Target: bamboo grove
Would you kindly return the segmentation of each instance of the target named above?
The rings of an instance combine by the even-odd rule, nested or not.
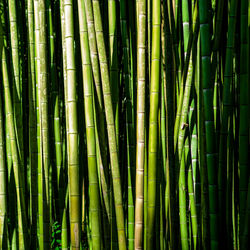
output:
[[[249,166],[250,162],[250,80],[249,76],[250,4],[247,0],[32,0],[0,0],[0,249],[185,249],[245,249],[249,246],[250,204]]]

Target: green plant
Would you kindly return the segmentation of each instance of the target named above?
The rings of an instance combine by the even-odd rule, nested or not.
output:
[[[57,222],[59,221],[55,221],[52,225],[51,242],[51,248],[56,250],[61,249],[62,249],[61,244],[60,233],[61,235],[61,227],[59,223]]]

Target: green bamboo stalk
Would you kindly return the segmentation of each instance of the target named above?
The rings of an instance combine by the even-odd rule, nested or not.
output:
[[[161,27],[160,0],[154,0],[152,6],[152,47],[151,66],[150,101],[149,126],[149,138],[148,161],[148,198],[147,221],[148,225],[147,238],[147,248],[152,250],[153,244],[154,227],[155,219],[155,214],[156,192],[156,177],[157,155],[157,142],[158,138],[157,134],[158,130],[158,106],[159,98],[160,76],[160,31]]]
[[[92,229],[91,234],[93,245],[93,249],[101,249],[102,245],[101,236],[101,230],[100,205],[99,188],[97,168],[96,147],[95,129],[94,118],[93,95],[93,91],[92,72],[90,54],[88,39],[86,18],[84,4],[83,2],[79,0],[78,3],[79,28],[81,45],[82,63],[84,95],[84,100],[86,127],[87,144],[88,158],[88,164],[89,186],[90,199],[89,208],[91,215],[91,225]]]
[[[179,176],[179,206],[180,226],[181,249],[189,249],[188,238],[187,216],[186,212],[187,208],[186,199],[186,184],[185,169],[186,165],[185,158],[185,150],[181,150],[183,151],[179,151],[179,163],[180,167]],[[185,148],[187,143],[188,145],[188,137],[186,137],[185,142]]]
[[[160,214],[160,249],[166,249],[165,240],[166,242],[165,238],[165,234],[166,235],[164,226],[165,222],[164,213],[165,208],[164,199],[164,195],[163,195],[164,193],[165,185],[161,185],[160,188],[160,212],[159,210]],[[165,176],[161,176],[162,179]]]
[[[194,29],[194,35],[191,33],[190,37],[189,35],[188,46],[185,59],[184,67],[181,80],[181,86],[179,95],[177,103],[177,109],[175,122],[174,129],[174,145],[176,150],[179,131],[180,127],[182,126],[180,122],[182,114],[182,107],[186,105],[183,105],[184,92],[185,88],[185,83],[187,80],[188,75],[189,71],[190,63],[191,51],[193,39],[195,40],[195,39],[197,35],[197,30],[198,26],[196,22],[196,26]],[[194,16],[197,17],[197,11]]]
[[[102,91],[100,75],[100,69],[98,59],[98,54],[96,40],[93,11],[92,9],[91,2],[88,2],[84,4],[89,4],[86,12],[86,16],[88,29],[89,36],[88,34],[91,59],[93,74],[95,85],[97,96],[97,110],[99,115],[102,115],[103,119],[105,119],[104,117],[103,104]],[[102,121],[101,117],[99,122],[104,122],[104,120]],[[100,133],[100,137],[101,135],[103,133]],[[100,128],[102,127],[101,125]]]
[[[88,11],[86,13],[87,18],[87,22],[89,37],[89,43],[91,54],[91,59],[93,71],[93,76],[94,78],[97,95],[98,104],[101,112],[103,109],[102,91],[101,86],[100,71],[98,59],[98,55],[97,48],[95,32],[94,24],[93,13],[92,8],[89,7]]]
[[[67,100],[68,110],[66,114],[68,121],[68,129],[67,133],[68,147],[68,165],[69,185],[69,189],[70,229],[70,233],[71,245],[72,249],[80,249],[80,232],[81,228],[80,223],[80,199],[79,176],[79,167],[78,144],[78,137],[77,114],[77,104],[76,81],[76,69],[75,62],[74,41],[74,37],[73,0],[64,0],[65,29],[66,60],[67,82],[64,84],[67,85]]]
[[[200,153],[202,148],[201,145],[201,140],[200,136],[201,128],[200,129],[201,121],[199,114],[200,114],[200,106],[201,108],[200,99],[200,86],[199,82],[200,78],[200,36],[198,33],[197,45],[196,49],[197,53],[196,58],[195,80],[195,84],[193,92],[195,92],[196,102],[195,117],[194,119],[196,123],[197,124],[192,127],[192,122],[190,122],[191,126],[191,130],[193,128],[191,143],[192,166],[193,174],[194,191],[196,196],[195,198],[196,206],[198,217],[198,247],[202,246],[201,245],[201,239],[202,235],[201,230],[201,223],[202,219],[201,212],[201,166],[200,158],[201,160]],[[193,107],[193,104],[191,101],[191,111]],[[195,132],[195,126],[196,126],[196,137],[194,136]]]
[[[69,249],[68,236],[68,222],[67,224],[68,216],[68,209],[69,197],[68,186],[67,184],[65,194],[65,198],[62,211],[62,227],[61,238],[61,242],[62,250],[66,250]]]
[[[197,249],[198,228],[197,217],[196,205],[194,189],[193,177],[192,164],[189,164],[188,171],[188,190],[190,206],[191,218],[192,231],[193,243],[193,248],[196,249]],[[193,164],[193,160],[192,158],[192,162]]]
[[[164,31],[165,23],[165,19],[164,21],[165,15],[165,8],[164,4],[161,4],[161,13],[162,17],[161,28],[161,48],[162,52],[161,57],[162,55],[161,66],[161,84],[162,82],[161,89],[161,125],[161,146],[162,157],[164,176],[165,184],[167,179],[166,162],[166,155],[167,151],[166,144],[167,146],[166,133],[166,113],[164,89],[165,85],[166,77],[165,70],[166,72],[165,61],[166,61],[165,56],[166,51],[165,40],[165,29]],[[168,194],[169,188],[169,183],[168,183],[164,186],[166,187],[161,187],[161,191],[164,193],[165,190],[165,199],[164,201],[165,211],[161,212],[161,216],[165,216],[164,215],[168,218],[169,201],[169,192]],[[163,206],[163,202],[161,205]],[[164,230],[166,229],[161,229]]]
[[[2,93],[1,91],[0,98],[0,184],[0,236],[0,248],[3,249],[8,249],[8,237],[7,218],[7,169],[5,155],[6,155],[5,151],[4,132],[4,126],[2,102]],[[1,33],[0,40],[0,59],[2,55],[3,43],[3,38]]]
[[[61,122],[59,102],[59,87],[57,74],[56,69],[57,64],[56,59],[56,47],[55,49],[56,42],[56,38],[54,34],[54,23],[52,10],[53,6],[51,1],[48,1],[46,7],[48,24],[49,48],[49,59],[50,57],[49,63],[50,73],[51,91],[50,95],[51,107],[51,123],[53,126],[53,130],[52,137],[55,145],[52,147],[53,151],[51,150],[53,155],[56,159],[53,159],[53,163],[56,167],[56,172],[54,168],[52,170],[52,182],[57,184],[53,184],[56,193],[55,202],[57,207],[58,200],[58,196],[57,192],[59,192],[60,186],[59,187],[60,179],[60,175],[62,164],[62,150],[61,127]],[[57,178],[54,179],[55,171]],[[55,216],[58,218],[58,215]]]
[[[197,109],[196,104],[197,106],[194,90],[194,85],[193,87],[193,95],[190,107],[189,115],[189,119],[191,138],[191,167],[189,171],[190,174],[191,172],[191,177],[188,176],[188,186],[190,190],[190,193],[193,193],[195,207],[191,209],[191,219],[195,218],[193,223],[192,221],[192,227],[195,227],[192,230],[194,249],[195,249],[199,248],[200,240],[200,216],[199,218],[200,212],[199,214],[200,208],[200,175],[198,157],[198,145],[197,122]],[[195,74],[195,81],[197,80],[197,76]],[[193,204],[190,205],[193,206]]]
[[[211,57],[210,40],[209,22],[208,15],[208,1],[206,0],[199,1],[200,32],[201,36],[201,59],[202,57],[201,66],[201,78],[204,101],[205,132],[206,134],[206,157],[208,176],[209,207],[210,236],[210,245],[211,249],[218,249],[218,216],[217,185],[216,160],[215,132],[214,130],[213,107],[213,84],[210,73],[211,68],[210,55]]]
[[[178,104],[179,100],[180,87],[181,83],[182,76],[181,75],[183,63],[182,64],[181,53],[181,38],[180,38],[182,33],[181,24],[181,1],[179,0],[174,0],[171,5],[169,2],[168,6],[170,13],[170,19],[171,29],[173,36],[173,42],[175,57],[175,61],[174,76],[175,82],[174,80],[175,85],[174,88],[176,89],[175,92],[176,93],[174,97],[175,99],[176,104]]]
[[[37,198],[38,194],[37,177],[37,140],[36,136],[37,132],[36,119],[36,90],[35,67],[35,48],[34,25],[34,8],[33,1],[29,0],[27,4],[28,12],[28,80],[29,102],[29,154],[31,170],[31,229],[32,227],[31,234],[31,248],[37,248],[37,222],[38,202]]]
[[[49,143],[48,110],[48,95],[47,91],[48,85],[47,58],[46,54],[47,52],[47,45],[45,13],[45,2],[46,1],[42,0],[38,2],[39,13],[38,11],[39,19],[39,41],[38,45],[40,61],[39,64],[38,91],[39,110],[40,126],[40,136],[41,140],[40,142],[41,164],[43,187],[43,211],[44,209],[43,219],[44,225],[43,232],[44,248],[47,249],[50,244],[50,200],[50,189],[49,176],[50,170],[49,147]]]
[[[97,44],[99,58],[101,71],[102,85],[104,102],[106,119],[108,134],[109,147],[110,153],[111,167],[113,186],[116,217],[118,235],[119,249],[126,249],[126,241],[124,221],[124,214],[122,204],[122,195],[121,188],[120,173],[118,157],[117,143],[115,128],[115,123],[114,119],[112,103],[111,94],[111,83],[109,79],[107,58],[106,53],[103,33],[101,16],[100,9],[100,5],[98,0],[92,0],[93,5],[94,19]],[[86,0],[87,3],[90,0]]]
[[[177,12],[176,20],[176,51],[178,59],[176,61],[180,62],[179,63],[177,69],[176,67],[177,72],[176,84],[176,104],[179,105],[179,100],[182,102],[182,97],[179,99],[179,93],[183,92],[183,90],[182,86],[184,86],[184,83],[182,83],[182,74],[184,67],[185,62],[184,57],[185,59],[184,54],[183,38],[183,34],[182,15],[182,1],[178,0],[176,6],[176,14]]]
[[[163,70],[163,60],[162,58],[161,68],[161,104],[160,115],[161,119],[160,134],[161,147],[160,149],[162,157],[161,162],[162,168],[161,173],[159,170],[160,180],[160,249],[164,249],[165,242],[166,236],[166,228],[165,223],[166,225],[165,212],[168,210],[165,207],[166,181],[167,178],[166,173],[166,118],[165,101],[164,97]],[[162,21],[161,28],[161,36],[163,39],[164,34],[163,27],[164,23]],[[164,10],[162,4],[161,7],[162,13],[163,15]],[[163,53],[164,53],[162,49],[162,56],[163,58]],[[164,41],[162,38],[162,44]]]
[[[113,107],[115,122],[117,146],[118,151],[119,153],[119,104],[118,106],[119,100],[118,102],[119,96],[119,87],[118,68],[118,64],[117,43],[117,25],[116,8],[117,10],[116,4],[116,0],[108,0],[108,11],[109,33],[109,63],[110,69],[109,67],[110,75],[110,82],[112,83],[111,88]]]
[[[40,249],[44,249],[44,238],[43,213],[44,215],[43,206],[43,184],[41,164],[42,160],[41,151],[41,146],[40,148],[41,142],[40,120],[40,115],[39,94],[39,89],[38,85],[40,72],[40,66],[39,45],[39,35],[40,31],[39,18],[39,3],[37,0],[33,2],[34,4],[34,10],[35,32],[35,61],[36,83],[36,112],[37,130],[36,128],[37,134],[37,150],[38,156],[37,169],[38,197],[38,245]]]
[[[155,215],[155,219],[154,242],[156,249],[160,249],[161,236],[160,231],[161,223],[160,219],[161,201],[161,190],[162,174],[163,170],[161,167],[156,173],[156,190]],[[159,93],[160,97],[160,102],[158,114],[158,142],[157,159],[157,163],[160,165],[158,166],[162,166],[162,156],[161,147],[162,149],[161,140],[161,96],[161,92]]]
[[[182,18],[183,34],[184,52],[184,58],[186,58],[187,49],[188,47],[188,43],[190,31],[190,26],[189,9],[189,5],[188,0],[183,0],[182,3]]]
[[[152,43],[152,1],[148,0],[147,1],[146,7],[147,9],[147,40],[148,50],[147,48],[148,60],[148,68],[151,69],[151,65]],[[148,81],[150,82],[151,77],[150,75],[151,73],[149,69],[148,74]],[[138,3],[139,5],[139,0]]]
[[[55,220],[57,222],[59,213],[57,207],[58,199],[57,192],[58,194],[57,183],[57,169],[53,166],[56,166],[56,156],[55,151],[56,145],[55,145],[54,122],[54,108],[53,108],[55,96],[55,84],[56,79],[55,72],[53,68],[55,63],[54,62],[53,53],[54,55],[54,35],[52,26],[52,15],[51,4],[50,0],[45,2],[45,19],[47,26],[46,35],[48,36],[47,41],[48,54],[47,55],[47,63],[48,67],[47,70],[48,74],[47,78],[48,84],[48,91],[47,96],[49,105],[48,108],[48,127],[49,133],[51,130],[50,137],[50,141],[49,154],[51,167],[49,173],[49,197],[52,197],[50,203],[49,207],[50,221]],[[52,208],[55,207],[55,216],[53,219],[53,213]],[[51,232],[53,233],[53,228],[55,225],[53,221]]]

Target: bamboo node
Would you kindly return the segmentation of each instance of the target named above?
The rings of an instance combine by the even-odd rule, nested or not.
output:
[[[188,127],[188,123],[183,123],[181,128],[183,131],[185,127]]]

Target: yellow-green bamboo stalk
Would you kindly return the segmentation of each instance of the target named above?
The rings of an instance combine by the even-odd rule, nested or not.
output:
[[[65,23],[64,4],[64,0],[60,0],[60,11],[61,33],[62,51],[63,71],[64,93],[65,112],[66,133],[66,154],[64,155],[68,156],[68,126],[69,128],[68,122],[68,118],[67,89],[67,80],[66,59],[66,53],[65,32]],[[62,220],[62,231],[61,235],[62,249],[66,250],[67,249],[69,244],[68,235],[67,225],[68,213],[69,193],[68,188],[68,183],[66,182],[66,183],[62,185],[65,196],[61,196],[60,199],[60,203],[62,207],[60,212]],[[62,179],[66,181],[67,179],[67,177],[63,175]],[[66,172],[65,170],[64,168],[64,172]],[[66,167],[68,166],[63,166]]]
[[[37,178],[37,140],[36,135],[37,131],[36,120],[36,90],[35,67],[35,48],[34,25],[34,8],[33,1],[28,0],[28,56],[28,82],[29,104],[29,152],[31,175],[30,184],[31,196],[31,200],[30,204],[31,208],[31,214],[30,218],[31,222],[31,248],[37,248],[37,215],[38,203],[37,197],[38,193]]]
[[[69,185],[69,198],[70,220],[70,233],[71,245],[72,249],[80,249],[80,235],[81,230],[80,221],[80,198],[79,175],[79,166],[78,143],[78,137],[77,114],[77,103],[76,80],[76,68],[75,61],[74,38],[74,29],[73,6],[73,0],[64,0],[65,29],[66,56],[67,86],[67,100],[68,110],[66,115],[68,120],[68,130],[67,134],[68,144],[68,163]]]
[[[37,172],[38,194],[38,244],[40,249],[44,249],[44,239],[43,212],[44,214],[43,207],[43,182],[42,177],[41,160],[42,158],[41,153],[40,140],[41,142],[40,120],[39,93],[39,89],[38,85],[40,73],[40,67],[39,46],[39,35],[40,31],[39,18],[39,4],[38,0],[34,0],[34,10],[35,32],[35,60],[36,82],[36,109],[37,131],[37,148],[38,156],[37,154],[38,159],[37,164]]]
[[[4,133],[4,122],[3,118],[2,97],[2,93],[0,93],[0,249],[4,249],[3,250],[8,248],[8,241],[7,236],[8,238],[7,217],[7,172],[5,156],[5,152]],[[1,57],[3,45],[3,38],[1,34],[0,35],[0,59]],[[0,88],[2,88],[1,84]]]
[[[38,91],[39,110],[40,126],[40,142],[41,166],[43,185],[42,184],[43,194],[43,221],[44,223],[43,232],[44,248],[47,249],[50,245],[50,225],[50,192],[49,173],[50,169],[49,149],[49,129],[48,106],[48,83],[47,60],[47,44],[46,29],[45,0],[39,0],[38,3],[39,13],[38,11],[39,19],[38,18],[39,26],[39,41],[38,46],[40,62],[39,63]]]
[[[116,11],[117,9],[116,4],[116,0],[108,0],[108,11],[109,33],[109,55],[110,77],[110,82],[112,83],[111,88],[113,107],[115,122],[116,133],[117,143],[118,153],[119,151],[119,99],[119,87],[118,68],[118,64],[117,43],[117,22]]]
[[[145,149],[145,101],[146,63],[146,36],[145,32],[146,24],[146,0],[142,0],[138,2],[138,34],[137,41],[138,39],[137,54],[138,59],[137,78],[138,83],[137,86],[137,107],[136,130],[136,168],[136,193],[135,216],[135,249],[143,249],[143,224],[144,188],[144,171]]]
[[[160,77],[160,43],[161,17],[160,0],[153,0],[152,9],[152,42],[151,71],[150,94],[150,102],[149,125],[149,137],[148,160],[148,198],[147,221],[148,226],[147,231],[147,249],[153,249],[153,242],[155,217],[156,195],[156,173],[157,169],[158,129],[158,107],[159,99]]]

